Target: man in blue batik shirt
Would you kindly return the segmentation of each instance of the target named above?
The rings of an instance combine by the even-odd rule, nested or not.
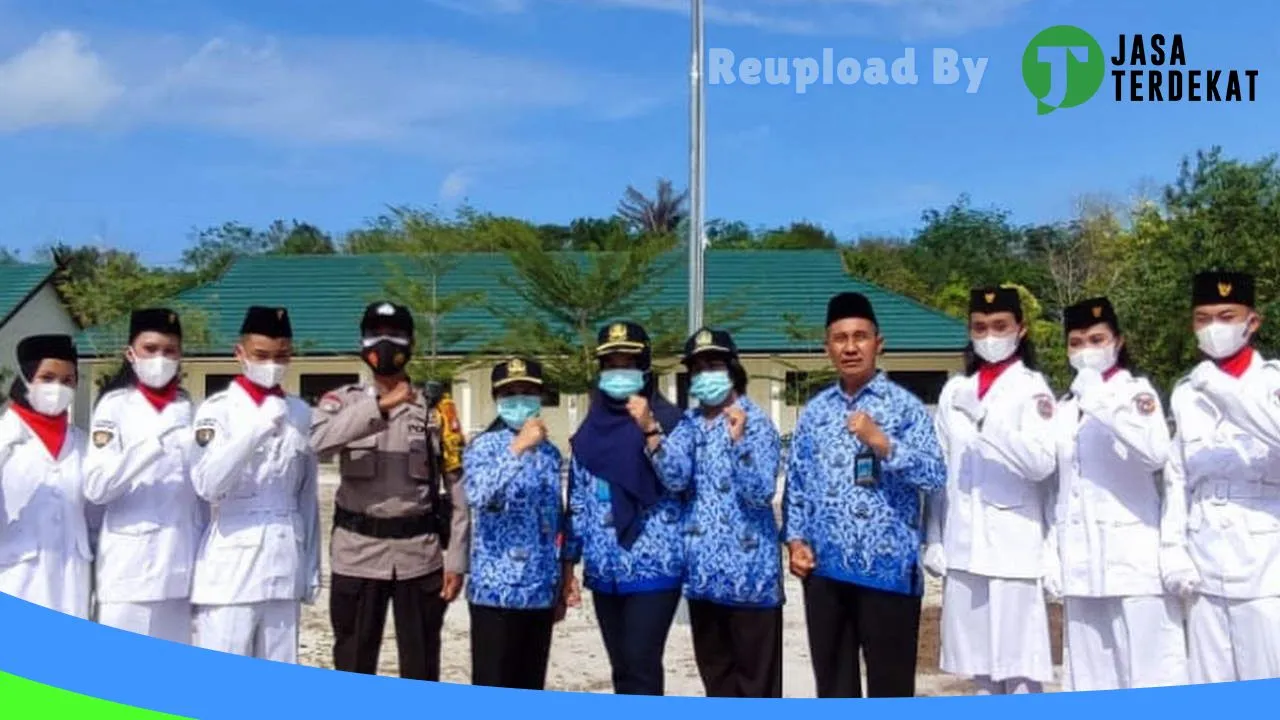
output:
[[[887,378],[875,365],[884,343],[871,303],[860,293],[842,293],[829,300],[825,349],[838,374],[838,381],[815,396],[803,409],[793,435],[784,498],[784,528],[792,573],[802,578],[811,657],[819,697],[861,697],[860,652],[866,657],[868,697],[905,697],[914,696],[918,632],[924,581],[918,560],[922,539],[920,523],[922,495],[944,487],[946,466],[927,411],[920,399]]]

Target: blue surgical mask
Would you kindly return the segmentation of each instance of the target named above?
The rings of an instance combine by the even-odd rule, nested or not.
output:
[[[598,385],[599,389],[606,394],[616,400],[624,400],[639,393],[644,388],[644,372],[637,369],[625,368],[604,370],[601,374]]]
[[[497,402],[497,413],[504,423],[513,429],[519,430],[528,419],[538,416],[541,408],[541,398],[537,396],[516,395],[499,398]]]
[[[693,377],[690,384],[689,392],[701,404],[714,407],[721,405],[734,387],[728,372],[724,370],[703,371]]]

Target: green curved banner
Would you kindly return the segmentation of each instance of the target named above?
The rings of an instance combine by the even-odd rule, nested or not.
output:
[[[16,720],[27,718],[82,718],[96,720],[189,720],[193,719],[136,708],[78,694],[38,683],[6,673],[0,672],[0,717]]]

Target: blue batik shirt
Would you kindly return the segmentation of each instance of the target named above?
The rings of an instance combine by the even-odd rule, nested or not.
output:
[[[659,500],[643,512],[641,533],[629,550],[622,548],[618,541],[612,518],[611,486],[607,481],[591,473],[573,458],[570,465],[569,519],[564,547],[564,559],[573,562],[583,561],[583,584],[588,590],[609,594],[628,594],[679,589],[684,578],[685,554],[681,528],[685,507],[684,497],[677,491],[666,486]]]
[[[815,553],[815,575],[889,592],[913,595],[923,594],[923,577],[918,564],[921,541],[921,497],[945,486],[945,464],[928,411],[918,398],[880,372],[852,397],[837,383],[819,393],[801,411],[791,444],[783,506],[785,539],[805,541]],[[848,429],[848,417],[857,410],[869,414],[891,441],[891,455],[880,461],[881,475],[875,487],[855,484],[854,458],[866,448]]]
[[[545,609],[553,606],[558,599],[561,579],[559,539],[563,524],[560,484],[561,452],[547,440],[519,456],[512,455],[510,445],[517,433],[504,425],[478,436],[466,449],[463,462],[465,491],[471,511],[472,532],[468,600],[477,605],[508,609]]]
[[[770,418],[745,396],[736,402],[747,416],[743,436],[735,445],[729,433],[727,416],[722,413],[709,422],[696,410],[689,411],[654,455],[660,475],[669,488],[693,491],[685,522],[687,567],[684,591],[687,598],[731,606],[776,607],[783,603],[780,536],[772,505],[780,460],[780,437]]]

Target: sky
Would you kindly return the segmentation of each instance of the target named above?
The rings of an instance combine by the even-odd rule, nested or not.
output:
[[[451,211],[464,202],[481,210],[551,223],[612,214],[628,183],[650,194],[661,176],[683,189],[688,184],[690,0],[327,0],[0,0],[0,245],[27,254],[48,243],[94,244],[138,251],[149,264],[175,264],[196,229],[232,221],[263,227],[276,218],[312,223],[334,234],[358,228],[394,204]],[[706,215],[768,227],[803,220],[823,224],[844,240],[915,231],[923,209],[944,207],[966,192],[976,206],[1006,208],[1019,223],[1069,218],[1081,198],[1100,194],[1124,201],[1174,179],[1180,159],[1217,143],[1230,156],[1252,161],[1274,151],[1280,98],[1276,4],[1142,0],[707,0],[707,54],[733,55],[735,72],[750,69],[750,58],[841,58],[897,60],[912,48],[919,80],[915,85],[815,84],[798,94],[796,84],[724,84],[709,67],[706,100]],[[1259,70],[1254,103],[1116,103],[1110,77],[1089,103],[1039,116],[1021,74],[1023,52],[1036,32],[1058,23],[1082,27],[1111,55],[1119,34],[1182,33],[1188,68]],[[933,59],[937,47],[987,61],[980,83],[934,84]]]

